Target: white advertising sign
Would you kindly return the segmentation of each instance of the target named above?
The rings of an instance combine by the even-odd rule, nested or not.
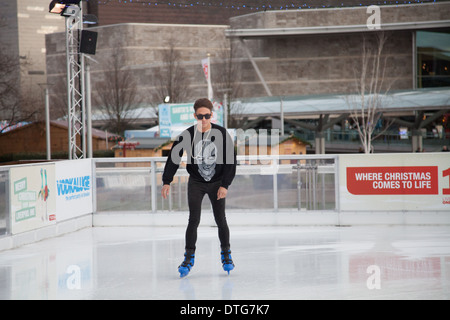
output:
[[[57,221],[62,221],[87,214],[92,213],[93,209],[92,200],[92,177],[91,160],[87,159],[82,159],[80,160],[76,160],[57,162],[56,164],[56,206],[58,214]]]
[[[38,165],[22,166],[19,168],[11,168],[10,173],[11,181],[10,185],[11,203],[11,233],[15,234],[54,224],[56,219],[56,198],[55,175],[55,169],[54,164],[48,164],[46,165]]]
[[[342,211],[371,211],[376,210],[399,211],[446,211],[450,212],[450,153],[418,153],[413,155],[409,154],[375,154],[367,155],[361,154],[339,155],[340,195],[340,206]]]
[[[186,104],[163,104],[159,105],[159,119],[160,137],[171,138],[173,133],[173,128],[176,127],[190,126],[198,123],[194,116],[194,111],[193,107],[194,103],[188,103]],[[213,115],[210,122],[223,126],[224,110],[222,104],[212,100],[213,106]]]

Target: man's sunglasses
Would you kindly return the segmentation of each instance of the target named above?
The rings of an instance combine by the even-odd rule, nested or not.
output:
[[[207,119],[207,120],[211,118],[211,114],[196,114],[198,120],[202,120],[203,118]]]

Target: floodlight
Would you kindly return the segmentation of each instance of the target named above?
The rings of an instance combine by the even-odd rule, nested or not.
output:
[[[49,6],[49,12],[51,13],[60,14],[66,16],[70,16],[74,14],[77,7],[79,10],[79,6],[80,0],[52,0]]]
[[[59,3],[53,3],[56,1],[52,1],[51,5],[50,3],[50,7],[49,11],[50,13],[61,14],[67,5]]]

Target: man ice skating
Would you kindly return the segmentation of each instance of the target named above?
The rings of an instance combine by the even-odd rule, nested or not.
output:
[[[234,267],[230,252],[229,230],[225,214],[225,198],[236,173],[236,156],[232,139],[225,128],[211,123],[213,105],[210,100],[203,98],[194,102],[194,116],[197,120],[197,124],[188,128],[178,136],[172,147],[164,168],[162,194],[163,198],[167,198],[170,190],[170,184],[179,166],[183,153],[187,152],[187,163],[186,168],[189,174],[188,189],[189,220],[186,232],[185,259],[179,267],[180,277],[186,276],[194,265],[197,234],[197,230],[200,220],[202,199],[207,194],[211,202],[216,223],[218,227],[218,234],[221,246],[221,256],[223,269],[229,273]]]

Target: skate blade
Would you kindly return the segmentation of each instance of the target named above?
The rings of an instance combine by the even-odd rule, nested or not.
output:
[[[186,277],[189,273],[190,272],[186,273],[181,273],[180,271],[180,278],[183,278]]]
[[[233,265],[225,265],[223,266],[224,272],[225,270],[228,274],[229,276],[230,272],[231,271],[235,268],[234,267]]]
[[[184,269],[180,269],[178,270],[180,274],[180,278],[183,278],[186,277],[189,273],[191,271],[186,268],[182,268]]]

